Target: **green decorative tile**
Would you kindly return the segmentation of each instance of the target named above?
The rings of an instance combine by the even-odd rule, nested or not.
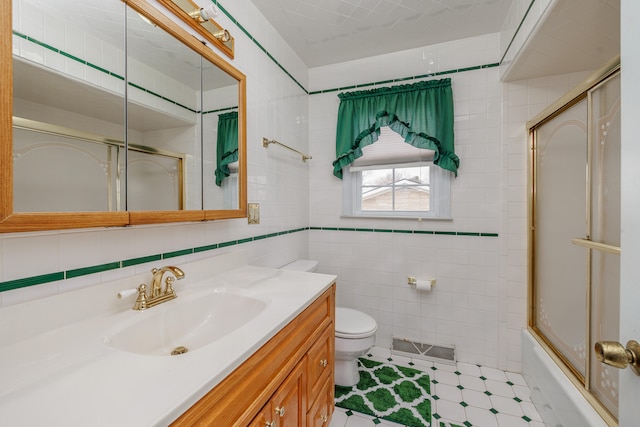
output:
[[[181,256],[185,255],[189,255],[193,253],[194,249],[183,249],[185,250],[180,250],[166,253],[162,254],[162,258],[165,259]]]
[[[514,386],[514,383],[510,382],[512,381],[507,381],[506,383],[511,386]]]
[[[460,390],[462,390],[465,388],[461,385],[457,385],[459,386],[455,386]]]
[[[487,379],[486,377],[482,376],[479,377],[479,378],[484,381],[488,380]]]
[[[519,403],[523,402],[521,401],[523,400],[517,397],[515,397],[512,399]]]
[[[460,405],[466,408],[468,406],[469,406],[466,402],[462,401],[461,403],[460,401]]]
[[[443,418],[437,413],[433,413],[432,417],[436,419],[437,420],[441,418]]]
[[[64,272],[57,272],[55,273],[42,275],[19,279],[2,282],[0,282],[0,292],[9,290],[18,289],[24,287],[32,286],[57,281],[64,280]]]
[[[499,413],[500,412],[495,409],[493,408],[492,407],[489,411],[493,413],[494,415]]]
[[[521,418],[527,422],[531,422],[532,420],[532,419],[525,415],[526,416],[524,416]]]
[[[122,261],[122,267],[126,267],[147,263],[147,262],[160,261],[163,257],[159,254],[155,255],[152,255],[144,257],[140,257]]]
[[[218,244],[214,244],[210,245],[202,246],[194,248],[194,252],[197,253],[212,250],[218,249]]]
[[[485,391],[484,394],[488,396],[492,396],[492,393],[488,391]]]
[[[101,272],[120,268],[120,262],[114,262],[110,263],[104,264],[88,267],[65,271],[65,278],[68,279]]]

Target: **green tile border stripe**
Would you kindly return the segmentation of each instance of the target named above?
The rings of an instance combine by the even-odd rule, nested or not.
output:
[[[496,67],[500,65],[499,63],[489,63],[491,64],[486,64],[443,71],[413,76],[398,78],[367,83],[335,88],[313,91],[309,92],[309,95],[323,94],[328,93],[362,88],[372,86],[398,82],[404,82],[408,80],[415,80],[439,76],[483,69]]]
[[[307,229],[315,231],[340,231],[363,232],[384,233],[407,234],[416,234],[439,235],[461,236],[474,237],[499,237],[498,233],[473,232],[459,231],[440,231],[422,230],[400,229],[389,229],[367,228],[336,227],[330,227],[312,226]]]
[[[82,276],[121,268],[121,262],[113,262],[111,263],[103,264],[99,265],[71,270],[67,270],[65,273],[65,278],[68,279]]]
[[[125,77],[94,64],[41,41],[32,37],[14,30],[12,30],[13,35],[38,45],[75,61],[83,65],[90,67],[103,73],[121,80],[125,81]],[[127,81],[128,85],[165,101],[191,112],[200,113],[200,112],[164,96],[156,93],[137,84]]]
[[[30,286],[79,277],[92,274],[133,266],[146,263],[164,260],[181,256],[223,248],[279,236],[309,230],[308,226],[299,228],[250,237],[202,246],[141,257],[92,266],[36,276],[2,282],[0,282],[0,292],[17,289]]]
[[[535,2],[535,0],[531,0],[531,1],[522,19],[512,37],[499,62],[499,64],[502,64],[513,43],[521,28],[529,13],[532,8],[532,7]]]
[[[158,261],[162,259],[162,255],[160,254],[155,254],[157,255],[152,255],[148,256],[135,258],[122,261],[122,267],[127,267],[141,264],[154,261]]]
[[[54,273],[25,278],[3,282],[0,283],[0,292],[41,284],[57,281],[64,280],[64,272],[58,272]]]
[[[202,115],[215,113],[226,111],[238,110],[239,107],[237,106],[231,106],[233,107],[229,107],[212,110],[204,111],[202,111]]]
[[[88,62],[82,59],[62,50],[41,41],[37,39],[12,29],[12,34],[23,39],[38,45],[55,53],[57,53],[82,64],[90,67],[123,81],[125,80],[124,76],[117,74],[97,65]]]
[[[219,10],[223,12],[244,34],[264,53],[297,85],[307,94],[309,94],[308,90],[281,64],[276,60],[273,56],[246,28],[234,17],[218,2],[211,1],[216,4]]]

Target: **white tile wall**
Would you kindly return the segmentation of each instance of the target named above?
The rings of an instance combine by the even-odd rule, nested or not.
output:
[[[389,347],[393,336],[429,343],[456,347],[458,360],[498,367],[499,317],[499,238],[413,234],[312,230],[310,237],[310,255],[320,261],[320,270],[339,275],[337,304],[358,308],[372,315],[378,321],[377,346]],[[335,92],[310,96],[310,146],[315,158],[310,173],[311,202],[310,225],[316,227],[344,227],[498,233],[500,226],[502,87],[498,80],[499,69],[494,68],[442,75],[434,78],[451,78],[454,97],[456,152],[461,159],[459,174],[452,184],[452,221],[429,221],[354,219],[341,218],[341,181],[333,176],[331,165],[335,155],[334,139],[339,101]],[[499,47],[497,34],[469,39],[309,70],[312,91],[422,74],[429,71],[443,71],[498,62]],[[429,293],[419,293],[407,285],[407,275],[437,278],[437,286]]]

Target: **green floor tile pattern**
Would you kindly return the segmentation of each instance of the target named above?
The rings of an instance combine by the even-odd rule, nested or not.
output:
[[[433,427],[474,427],[469,421],[465,421],[460,425],[452,422],[440,421],[443,417],[436,412],[431,416],[431,400],[436,401],[441,398],[436,395],[430,395],[430,383],[438,384],[437,380],[429,380],[428,374],[417,369],[360,358],[358,364],[360,375],[360,382],[352,387],[335,386],[335,403],[337,407],[348,409],[347,416],[353,415],[351,410],[375,417],[374,424],[379,424],[378,418],[398,423],[408,427],[431,427],[431,417],[434,421]],[[525,415],[521,418],[528,423],[533,421]],[[465,401],[458,402],[463,408],[469,406]],[[492,408],[488,410],[495,415],[499,413],[496,409]],[[519,397],[512,398],[518,403],[523,402]],[[458,384],[457,389],[464,390],[463,386]],[[484,394],[491,396],[491,392],[485,390]],[[486,381],[487,377],[479,376],[481,380]],[[513,387],[511,380],[505,383]],[[455,375],[462,375],[459,371],[455,371]],[[393,358],[387,358],[386,361],[392,362]],[[430,369],[434,371],[438,369],[434,366]],[[411,361],[408,365],[415,366]]]
[[[430,427],[431,413],[430,390],[430,379],[427,373],[415,369],[361,358],[359,361],[360,381],[353,387],[336,386],[335,393],[336,406],[408,426],[421,427]]]

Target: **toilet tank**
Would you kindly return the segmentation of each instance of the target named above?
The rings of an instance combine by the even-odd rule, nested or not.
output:
[[[315,260],[299,259],[292,262],[281,267],[281,269],[286,270],[296,271],[311,272],[315,272],[317,269],[318,261]]]

